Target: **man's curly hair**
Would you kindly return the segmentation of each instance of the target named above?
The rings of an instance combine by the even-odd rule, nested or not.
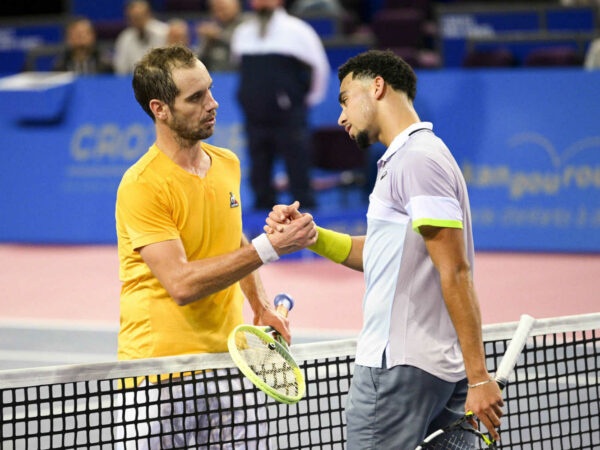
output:
[[[410,100],[414,101],[416,94],[417,77],[411,66],[400,57],[389,50],[369,50],[353,57],[347,60],[338,70],[338,76],[340,83],[348,74],[352,74],[353,79],[373,79],[377,76],[381,76],[385,82],[391,86],[394,90],[405,92]]]

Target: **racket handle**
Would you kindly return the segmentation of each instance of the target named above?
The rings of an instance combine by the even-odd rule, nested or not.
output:
[[[284,317],[287,317],[289,311],[293,308],[294,304],[294,300],[287,294],[281,293],[276,296],[274,300],[274,304],[278,313]]]

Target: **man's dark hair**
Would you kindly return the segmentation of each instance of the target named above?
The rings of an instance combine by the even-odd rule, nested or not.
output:
[[[196,63],[197,59],[196,55],[187,47],[179,45],[163,47],[153,49],[146,54],[136,65],[134,69],[132,84],[136,100],[154,122],[155,118],[150,108],[149,104],[152,99],[157,99],[172,107],[176,97],[179,93],[179,89],[175,84],[172,77],[172,71],[177,68],[193,68]]]
[[[377,76],[381,76],[385,82],[391,86],[394,90],[405,92],[410,100],[414,101],[416,94],[417,77],[411,66],[400,57],[388,50],[369,50],[353,57],[347,60],[338,70],[338,76],[340,83],[348,74],[352,74],[352,79],[359,78],[373,79]]]

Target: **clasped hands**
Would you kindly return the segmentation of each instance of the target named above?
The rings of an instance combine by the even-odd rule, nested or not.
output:
[[[273,246],[279,255],[289,254],[312,245],[316,242],[318,235],[316,225],[313,220],[313,216],[309,213],[301,213],[299,210],[300,203],[296,201],[290,205],[275,205],[265,220],[266,224],[263,228]]]

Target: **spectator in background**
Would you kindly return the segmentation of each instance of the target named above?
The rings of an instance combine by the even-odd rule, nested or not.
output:
[[[595,38],[589,45],[588,49],[585,56],[584,65],[585,69],[592,70],[596,69],[596,70],[600,69],[600,37]]]
[[[196,31],[199,43],[199,58],[205,65],[210,72],[221,71],[231,71],[235,69],[235,65],[232,63],[230,50],[231,38],[235,29],[242,21],[243,16],[241,6],[239,0],[209,0],[209,8],[212,20],[199,23]]]
[[[144,0],[133,0],[128,2],[125,9],[125,13],[129,26],[119,34],[115,43],[114,66],[116,73],[121,74],[129,74],[133,72],[134,66],[151,48],[158,47],[165,45],[168,32],[168,25],[154,18],[150,4]]]
[[[250,4],[255,13],[252,17],[238,26],[233,34],[231,48],[233,58],[239,62],[240,80],[238,98],[245,116],[245,123],[251,169],[250,181],[255,197],[254,209],[269,209],[276,201],[276,194],[272,186],[273,168],[276,156],[281,156],[285,162],[292,198],[299,200],[303,208],[314,208],[316,203],[310,183],[310,136],[308,120],[309,108],[322,100],[325,96],[331,70],[322,42],[315,31],[310,25],[296,17],[289,15],[283,6],[283,0],[251,0]]]
[[[333,18],[337,21],[340,27],[340,31],[345,34],[350,34],[357,30],[360,20],[357,14],[352,11],[346,10],[340,0],[295,0],[290,4],[286,2],[286,7],[291,14],[301,18],[305,16],[318,16],[320,15]]]
[[[168,21],[168,30],[166,42],[167,45],[181,45],[186,47],[190,47],[191,43],[190,28],[187,21],[181,19],[175,18]]]
[[[69,21],[65,30],[65,47],[62,53],[58,57],[54,65],[53,70],[58,71],[71,71],[80,74],[92,74],[113,73],[113,68],[110,58],[107,54],[103,54],[98,47],[96,40],[96,34],[92,23],[87,17],[77,17]]]

